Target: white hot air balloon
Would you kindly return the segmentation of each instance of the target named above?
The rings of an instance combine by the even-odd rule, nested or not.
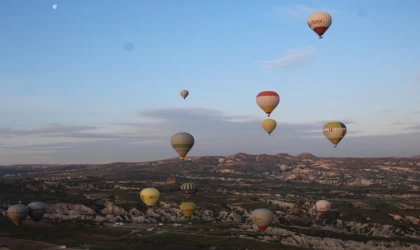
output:
[[[53,9],[57,9],[58,4],[57,6],[57,4],[53,4],[52,7]]]
[[[287,171],[288,167],[285,165],[281,165],[280,167],[281,171],[284,171],[282,172]]]
[[[329,202],[325,200],[320,200],[316,202],[315,207],[317,211],[321,214],[326,214],[330,208],[331,206],[330,202]]]
[[[28,207],[22,204],[15,204],[17,205],[10,206],[7,211],[7,215],[12,222],[17,226],[19,227],[24,220],[25,220],[29,213],[29,211]]]
[[[47,211],[47,205],[43,202],[39,202],[39,201],[37,202],[32,202],[27,205],[27,206],[29,209],[29,215],[33,220],[36,223],[40,221]]]
[[[219,164],[219,165],[223,165],[225,161],[225,159],[223,158],[221,158],[218,160]]]
[[[331,26],[332,20],[331,16],[326,12],[315,12],[310,15],[307,22],[310,29],[312,29],[319,37],[319,39],[322,39],[322,37],[327,30]]]
[[[264,208],[261,208],[254,210],[251,215],[251,219],[256,226],[263,232],[264,232],[271,223],[274,217],[273,213],[271,210]]]

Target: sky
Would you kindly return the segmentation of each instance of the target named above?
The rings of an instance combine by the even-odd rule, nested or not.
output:
[[[59,0],[55,1],[5,0],[0,3],[0,138],[0,164],[53,164],[135,162],[163,159],[178,156],[169,143],[171,136],[179,131],[193,134],[196,142],[188,156],[212,155],[221,156],[238,153],[267,154],[288,153],[294,155],[304,152],[327,157],[409,157],[420,153],[420,22],[416,22],[420,1],[414,0],[400,1],[328,1],[264,0],[201,1],[191,0],[164,1],[126,0]],[[269,137],[260,124],[266,116],[256,103],[256,95],[263,90],[275,90],[280,96],[280,103],[271,116],[279,125]],[[322,40],[308,28],[307,18],[314,11],[326,11],[332,15],[332,24]],[[322,134],[322,126],[329,121],[340,121],[346,124],[348,132],[336,149]],[[183,88],[191,93],[185,101],[179,94]]]

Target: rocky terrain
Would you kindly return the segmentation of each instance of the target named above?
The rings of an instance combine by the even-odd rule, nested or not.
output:
[[[44,217],[43,224],[59,227],[68,227],[68,223],[87,223],[93,227],[111,230],[128,230],[137,231],[123,238],[135,244],[148,238],[171,233],[181,233],[185,235],[200,235],[217,239],[235,239],[234,248],[229,248],[227,243],[209,243],[196,249],[245,249],[252,242],[259,245],[258,249],[278,249],[290,247],[320,249],[420,249],[420,162],[418,158],[319,158],[308,153],[292,156],[287,154],[267,155],[251,155],[239,153],[231,156],[225,156],[226,161],[222,166],[218,165],[219,156],[188,157],[184,162],[176,158],[145,163],[116,163],[101,165],[21,165],[0,167],[0,206],[0,213],[3,217],[0,227],[0,236],[24,237],[7,228],[5,214],[8,206],[19,202],[26,204],[35,200],[44,200],[48,205],[48,212]],[[194,182],[200,190],[193,198],[197,208],[190,223],[186,223],[178,205],[185,200],[178,187],[184,182]],[[248,218],[253,209],[260,207],[270,208],[275,214],[274,221],[265,233],[261,233]],[[139,192],[146,187],[154,187],[161,191],[160,201],[152,208],[148,209],[139,199]],[[314,203],[321,198],[331,202],[332,208],[325,216],[315,212]],[[92,243],[92,240],[84,239],[67,245],[74,247]],[[154,242],[167,242],[171,236],[166,236]],[[183,244],[179,236],[173,244]],[[29,218],[25,225],[30,225]]]

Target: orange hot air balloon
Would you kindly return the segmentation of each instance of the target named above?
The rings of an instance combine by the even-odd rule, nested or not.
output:
[[[263,91],[258,94],[256,98],[257,105],[270,117],[270,115],[274,110],[276,108],[280,101],[280,97],[279,96],[276,92],[272,91]]]

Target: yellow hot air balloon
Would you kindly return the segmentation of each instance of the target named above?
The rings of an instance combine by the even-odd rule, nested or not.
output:
[[[320,39],[324,38],[321,36],[327,31],[330,26],[332,22],[332,19],[330,15],[326,12],[316,12],[312,14],[311,14],[308,19],[308,26],[319,36],[319,40]]]
[[[272,91],[263,91],[258,94],[256,98],[257,105],[270,117],[270,115],[278,105],[280,101],[280,97],[279,96],[276,92]]]
[[[191,134],[184,132],[179,132],[172,136],[171,140],[171,144],[172,146],[179,155],[181,160],[184,160],[184,158],[194,145],[194,138]]]
[[[270,136],[271,134],[275,129],[277,125],[276,121],[272,119],[266,119],[262,122],[262,126],[265,131],[266,131]]]
[[[144,188],[140,193],[140,197],[143,202],[148,206],[150,207],[154,205],[158,200],[160,197],[160,193],[157,189],[153,188]]]
[[[17,226],[19,227],[29,214],[29,208],[26,206],[22,204],[15,204],[17,205],[10,206],[7,211],[7,215],[12,222]]]
[[[190,220],[191,218],[191,216],[194,212],[196,208],[196,206],[194,202],[184,202],[180,205],[180,209],[181,211],[184,215],[187,220]]]
[[[263,232],[264,232],[271,223],[274,218],[273,212],[271,210],[264,208],[261,208],[254,210],[251,215],[251,219],[256,226]]]
[[[187,90],[182,90],[181,89],[180,94],[184,99],[185,100],[189,94],[189,91]]]
[[[342,123],[340,122],[328,122],[323,128],[323,133],[326,138],[336,147],[337,147],[338,143],[343,139],[346,134],[347,130],[346,126]]]

